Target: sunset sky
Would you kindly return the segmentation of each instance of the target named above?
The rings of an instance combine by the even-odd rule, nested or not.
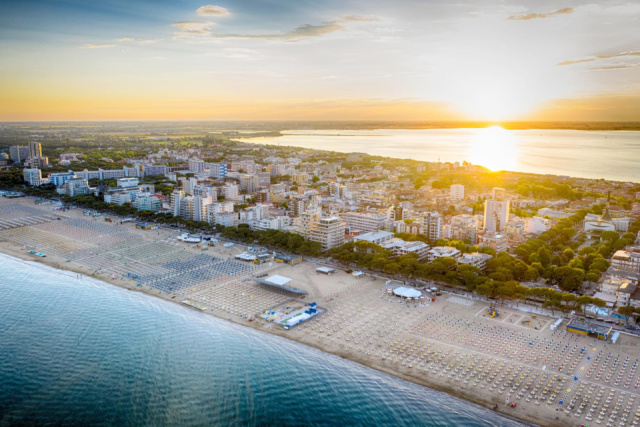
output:
[[[640,2],[617,1],[591,2],[531,0],[470,2],[401,0],[235,0],[210,3],[187,0],[130,0],[0,1],[0,120],[477,120],[639,121],[640,113]]]

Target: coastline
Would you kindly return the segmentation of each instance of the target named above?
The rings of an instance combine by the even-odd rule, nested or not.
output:
[[[252,328],[259,331],[270,333],[313,348],[332,355],[343,358],[367,367],[431,389],[439,391],[468,402],[493,410],[495,404],[498,408],[497,412],[503,416],[528,425],[562,426],[567,424],[540,416],[536,413],[527,413],[526,418],[516,416],[520,413],[509,411],[509,407],[500,402],[488,399],[484,399],[477,395],[472,394],[472,390],[465,392],[463,387],[459,390],[438,380],[430,381],[426,378],[420,378],[395,368],[388,363],[378,362],[366,357],[358,357],[352,353],[344,351],[331,351],[315,342],[308,335],[298,336],[290,331],[274,327],[272,323],[264,324],[260,321],[254,322],[243,321],[225,312],[210,308],[204,313],[235,324]],[[115,280],[105,273],[93,274],[91,269],[72,262],[66,262],[60,258],[52,255],[45,258],[35,258],[26,253],[18,244],[2,239],[0,243],[0,252],[11,257],[24,261],[44,265],[62,272],[73,272],[95,280],[129,290],[160,298],[184,306],[180,301],[172,298],[167,294],[160,294],[138,286],[130,280]]]
[[[382,160],[457,163],[468,162],[473,165],[495,172],[526,175],[566,177],[581,180],[596,180],[603,179],[608,181],[637,183],[638,179],[632,163],[627,160],[639,154],[637,142],[640,133],[637,129],[624,132],[609,130],[551,129],[504,129],[495,133],[483,133],[488,128],[435,128],[423,129],[395,128],[376,128],[372,129],[290,129],[281,131],[279,136],[259,136],[248,138],[241,135],[230,139],[235,142],[263,146],[276,146],[282,148],[316,150],[350,155],[366,153],[370,157]],[[628,149],[627,156],[608,156],[610,166],[596,163],[592,160],[607,156],[606,147],[611,144],[623,145]],[[503,152],[499,159],[486,154],[486,150]],[[554,155],[547,157],[540,151],[540,146]]]

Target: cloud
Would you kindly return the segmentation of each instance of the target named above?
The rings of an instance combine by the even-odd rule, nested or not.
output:
[[[605,55],[594,55],[590,57],[576,60],[571,60],[563,61],[557,64],[561,66],[571,65],[609,59],[616,58],[620,58],[640,56],[640,50],[635,50],[633,51],[621,52],[621,53]]]
[[[539,14],[537,13],[514,15],[508,17],[507,20],[523,20],[542,19],[550,17],[557,15],[570,14],[574,12],[574,8],[563,8],[552,12]]]
[[[182,21],[180,22],[176,22],[172,24],[173,27],[180,29],[182,33],[191,34],[210,34],[211,28],[214,24],[210,22],[200,21]]]
[[[225,8],[220,6],[210,5],[206,5],[197,9],[198,15],[203,16],[229,16],[230,14],[229,10]]]
[[[619,64],[599,67],[589,68],[589,70],[596,71],[616,70],[619,69],[628,69],[633,68],[640,67],[640,63],[635,63],[637,64]]]
[[[229,58],[242,59],[253,59],[257,58],[261,55],[256,51],[251,49],[239,48],[224,48],[219,55],[220,56]]]
[[[134,42],[141,44],[148,44],[155,43],[159,40],[145,39],[136,39],[128,37],[124,37],[122,38],[118,38],[116,41],[121,43]]]
[[[345,27],[342,25],[350,22],[367,22],[376,21],[379,19],[359,16],[347,16],[342,18],[317,25],[306,24],[295,28],[287,32],[280,34],[261,34],[257,35],[243,34],[211,34],[210,37],[216,39],[252,39],[269,40],[292,41],[297,41],[310,38],[321,37],[344,29]]]
[[[115,44],[85,44],[81,46],[80,47],[80,48],[85,49],[97,49],[108,48],[112,48],[118,46]]]

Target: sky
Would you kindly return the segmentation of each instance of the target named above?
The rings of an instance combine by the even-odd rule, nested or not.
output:
[[[640,121],[640,1],[607,1],[595,2],[532,0],[499,1],[403,0],[228,0],[212,2],[187,0],[0,0],[0,120],[419,120]]]

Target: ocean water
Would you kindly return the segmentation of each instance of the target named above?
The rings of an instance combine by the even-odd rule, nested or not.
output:
[[[507,426],[522,425],[485,409],[302,345],[206,315],[185,307],[87,278],[79,279],[74,274],[0,255],[0,425],[151,425],[155,426],[246,425],[314,425]]]
[[[280,137],[238,139],[246,142],[275,144],[344,152],[359,152],[375,155],[429,161],[458,162],[466,161],[495,170],[505,170],[543,174],[566,175],[578,177],[640,182],[640,132],[634,131],[525,130],[507,130],[497,127],[479,129],[420,129],[416,130],[396,129],[362,130],[293,130],[284,132]]]

